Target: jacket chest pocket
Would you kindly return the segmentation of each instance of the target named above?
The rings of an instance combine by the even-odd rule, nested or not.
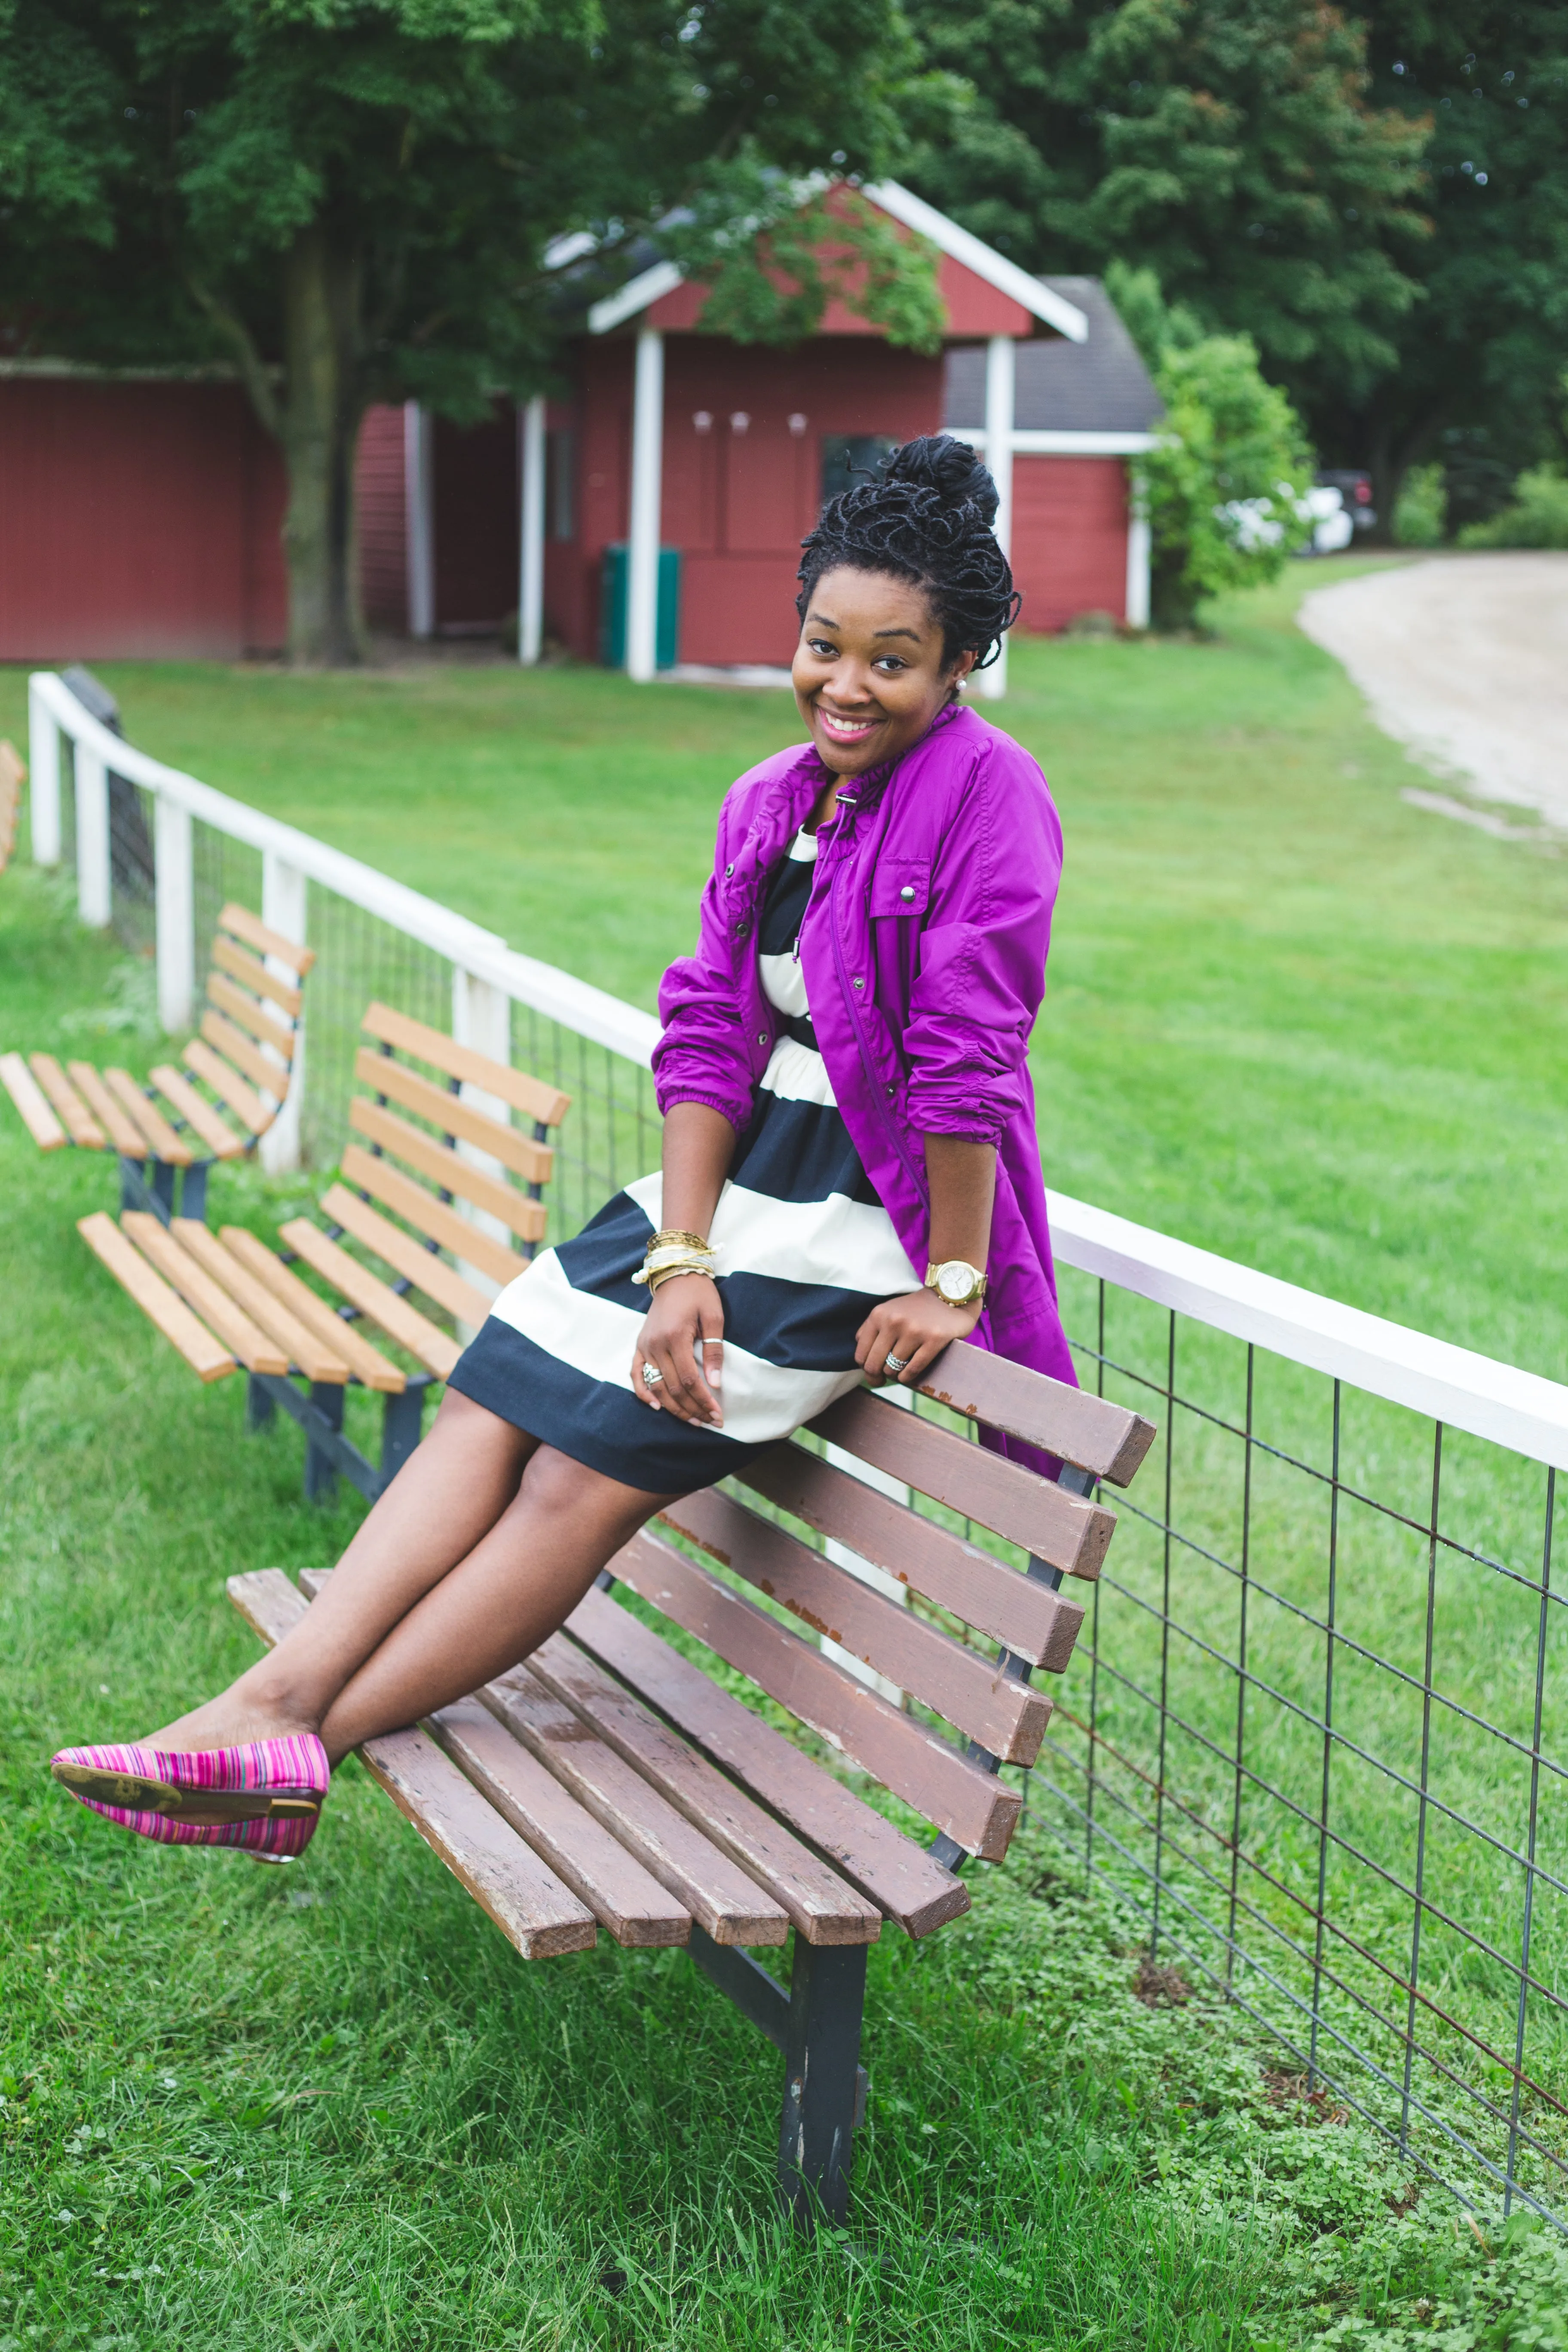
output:
[[[926,858],[879,858],[871,877],[869,909],[871,919],[923,917],[929,903],[930,861]]]

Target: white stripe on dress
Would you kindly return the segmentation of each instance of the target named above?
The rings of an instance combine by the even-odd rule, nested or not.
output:
[[[900,1295],[921,1286],[883,1207],[834,1194],[824,1200],[791,1202],[756,1192],[730,1179],[723,1186],[710,1232],[719,1275],[753,1273],[795,1283],[886,1296]],[[662,1176],[657,1171],[624,1188],[658,1231],[662,1223]]]

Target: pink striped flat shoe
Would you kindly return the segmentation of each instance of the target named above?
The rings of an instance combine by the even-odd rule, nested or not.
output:
[[[220,1750],[178,1753],[134,1744],[67,1748],[54,1757],[50,1768],[57,1780],[89,1808],[142,1837],[163,1843],[241,1848],[258,1860],[288,1861],[301,1853],[313,1833],[330,1781],[330,1765],[321,1740],[309,1734],[265,1740]]]

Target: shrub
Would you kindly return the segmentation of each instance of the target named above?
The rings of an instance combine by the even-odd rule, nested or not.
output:
[[[1447,503],[1444,466],[1438,461],[1408,470],[1394,508],[1392,536],[1398,546],[1427,549],[1440,545],[1446,537]]]
[[[1515,484],[1512,502],[1489,520],[1467,526],[1458,533],[1458,545],[1467,548],[1522,548],[1568,550],[1568,475],[1548,464],[1522,471]]]

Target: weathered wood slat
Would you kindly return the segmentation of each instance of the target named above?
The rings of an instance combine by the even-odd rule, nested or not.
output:
[[[920,1391],[976,1420],[1019,1437],[1121,1487],[1128,1486],[1157,1434],[1154,1424],[1135,1412],[965,1342],[952,1342],[919,1385]]]
[[[826,1535],[836,1538],[862,1558],[898,1577],[916,1592],[1047,1672],[1062,1672],[1069,1659],[1084,1613],[1080,1603],[1016,1570],[800,1445],[785,1443],[745,1464],[735,1475],[743,1484]]]
[[[446,1379],[462,1352],[458,1344],[306,1218],[297,1218],[279,1227],[279,1239],[334,1285],[342,1294],[439,1378]]]
[[[145,1158],[148,1147],[140,1130],[103,1082],[102,1076],[93,1066],[79,1059],[67,1064],[67,1078],[89,1107],[93,1119],[103,1129],[112,1149],[135,1160]]]
[[[527,1661],[531,1673],[716,1845],[775,1897],[809,1943],[826,1945],[870,1942],[879,1935],[880,1912],[705,1759],[695,1753],[575,1643],[558,1634],[546,1641]]]
[[[588,1907],[618,1945],[632,1948],[684,1946],[689,1939],[692,1916],[645,1868],[476,1697],[460,1700],[431,1718],[430,1733],[484,1796]]]
[[[345,1148],[339,1165],[343,1181],[367,1192],[424,1233],[500,1283],[505,1284],[527,1269],[529,1261],[476,1226],[386,1161],[352,1144]],[[529,1203],[538,1211],[538,1234],[524,1237],[542,1238],[548,1217],[542,1202]]]
[[[99,1212],[79,1221],[78,1230],[101,1263],[205,1383],[224,1377],[237,1370],[236,1359],[211,1334],[167,1283],[141,1256],[106,1213]]]
[[[1116,1522],[1113,1514],[971,1441],[861,1390],[841,1399],[809,1425],[816,1433],[981,1524],[1069,1574],[1091,1580],[1100,1574]]]
[[[150,1071],[150,1080],[218,1160],[242,1157],[247,1150],[246,1139],[235,1132],[177,1070],[167,1065],[158,1065]]]
[[[192,1039],[184,1049],[186,1067],[199,1076],[237,1113],[255,1136],[266,1131],[277,1114],[263,1102],[260,1096],[220,1058],[200,1037]]]
[[[102,1073],[105,1083],[143,1139],[143,1149],[162,1162],[178,1167],[189,1166],[195,1156],[153,1103],[143,1095],[135,1079],[124,1068],[110,1067]]]
[[[261,995],[279,1006],[293,1021],[298,1021],[303,1003],[302,989],[287,983],[268,969],[266,964],[218,933],[212,947],[213,963],[232,979],[237,980],[255,995]]]
[[[376,1002],[370,1005],[361,1024],[364,1033],[500,1098],[538,1122],[551,1126],[559,1125],[570,1106],[571,1096],[530,1074],[502,1065],[437,1030]]]
[[[274,958],[302,979],[309,973],[317,959],[314,950],[289,940],[265,924],[248,909],[234,902],[225,905],[217,919],[217,928],[246,942],[262,955]]]
[[[34,1141],[41,1150],[51,1150],[67,1146],[70,1139],[19,1052],[9,1052],[0,1055],[0,1084],[4,1084]]]
[[[424,1247],[412,1234],[387,1220],[340,1183],[332,1185],[319,1204],[322,1214],[370,1248],[398,1273],[458,1318],[475,1325],[484,1322],[490,1300],[435,1253]]]
[[[772,1522],[712,1487],[685,1497],[662,1513],[663,1518],[818,1633],[889,1678],[1001,1759],[1029,1767],[1036,1759],[1050,1711],[1050,1701],[1027,1685],[1006,1677],[994,1663],[939,1632]]]
[[[295,1364],[310,1381],[333,1385],[347,1384],[351,1368],[344,1350],[334,1343],[330,1346],[287,1307],[274,1290],[251,1271],[224,1241],[198,1220],[174,1218],[170,1230],[184,1248],[285,1352],[284,1370]]]
[[[643,1531],[615,1557],[613,1572],[812,1727],[969,1852],[994,1861],[1004,1856],[1021,1807],[1021,1798],[925,1727],[858,1683],[810,1644],[668,1546]]]
[[[523,1238],[538,1238],[537,1229],[544,1213],[542,1204],[517,1192],[513,1188],[481,1172],[457,1152],[361,1096],[350,1103],[350,1125],[354,1130],[396,1156],[434,1183],[497,1218]]]
[[[914,1937],[922,1937],[971,1907],[965,1885],[936,1864],[924,1847],[898,1829],[835,1777],[606,1594],[595,1589],[581,1602],[564,1629],[589,1654],[640,1695],[685,1737],[733,1776],[795,1832],[827,1858],[858,1890]]]
[[[33,1076],[62,1120],[73,1143],[81,1148],[101,1150],[108,1148],[108,1137],[73,1087],[55,1057],[41,1052],[32,1052],[27,1058]]]
[[[209,972],[206,992],[209,1002],[258,1044],[274,1047],[283,1055],[285,1066],[292,1061],[296,1036],[291,1025],[274,1017],[262,1004],[216,970]]]
[[[408,1377],[342,1318],[250,1232],[228,1225],[220,1230],[220,1239],[225,1247],[313,1335],[321,1352],[311,1360],[345,1363],[371,1390],[387,1393],[403,1393]],[[339,1374],[324,1371],[321,1377],[335,1381]]]
[[[446,1092],[395,1059],[361,1048],[355,1057],[355,1076],[362,1083],[437,1125],[442,1134],[451,1134],[475,1144],[530,1183],[549,1181],[554,1158],[550,1147],[493,1119],[456,1095]]]
[[[153,1213],[127,1211],[121,1220],[122,1230],[138,1249],[250,1372],[282,1376],[289,1370],[289,1351],[253,1321],[228,1292]]]
[[[555,1697],[521,1664],[478,1695],[521,1743],[607,1829],[720,1944],[772,1945],[786,1941],[789,1923],[785,1911],[699,1831],[612,1748],[587,1730],[581,1719]]]
[[[594,1915],[504,1820],[424,1731],[407,1729],[369,1741],[359,1751],[363,1766],[524,1958],[535,1958],[590,1948],[597,1939]],[[240,1612],[269,1646],[281,1639],[303,1613],[308,1602],[279,1570],[272,1569],[229,1579],[228,1595]]]

